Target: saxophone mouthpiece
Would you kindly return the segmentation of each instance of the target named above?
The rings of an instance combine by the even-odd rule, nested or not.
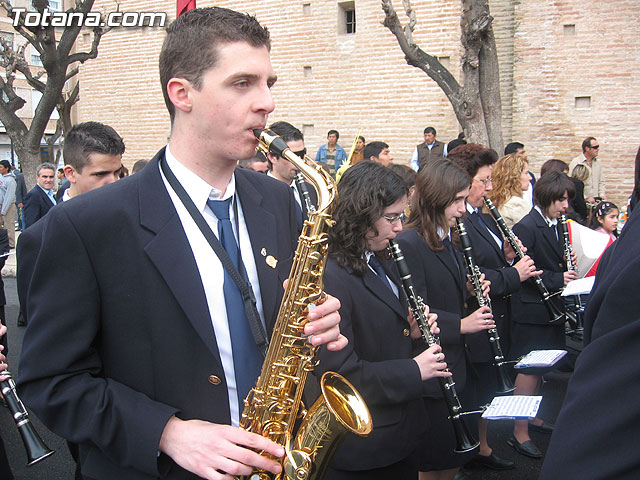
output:
[[[282,156],[284,151],[288,149],[288,145],[286,143],[282,138],[272,131],[268,129],[254,129],[253,131],[260,143],[264,144],[267,148],[270,153],[280,156]]]

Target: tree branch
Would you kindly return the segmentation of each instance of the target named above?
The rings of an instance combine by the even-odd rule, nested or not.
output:
[[[457,100],[460,89],[460,85],[452,74],[441,64],[437,58],[425,52],[412,42],[412,32],[416,22],[415,13],[411,7],[410,0],[403,0],[405,10],[410,20],[408,25],[403,27],[392,4],[392,0],[382,0],[382,8],[385,13],[385,18],[383,25],[389,29],[396,38],[408,64],[424,71],[428,76],[434,80],[452,102]]]

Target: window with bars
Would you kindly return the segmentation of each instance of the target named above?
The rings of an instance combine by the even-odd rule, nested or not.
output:
[[[343,34],[356,34],[356,17],[355,2],[351,1],[349,2],[342,2],[338,4],[339,10],[339,29],[338,33]]]

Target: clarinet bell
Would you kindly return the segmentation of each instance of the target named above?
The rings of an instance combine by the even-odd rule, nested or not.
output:
[[[496,365],[497,389],[496,393],[500,394],[504,394],[509,393],[515,390],[515,386],[513,382],[506,369],[504,364]]]
[[[23,442],[27,456],[28,461],[27,465],[31,466],[52,455],[56,452],[48,448],[30,422],[22,425],[19,429]]]
[[[475,449],[479,446],[479,442],[475,440],[475,439],[467,429],[466,426],[461,417],[460,417],[455,421],[453,423],[456,440],[456,447],[454,451],[457,453],[465,453]]]

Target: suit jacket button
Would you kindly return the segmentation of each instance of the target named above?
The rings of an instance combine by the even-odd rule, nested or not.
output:
[[[405,328],[403,331],[403,335],[406,337],[410,336],[410,330]]]
[[[218,385],[222,383],[221,379],[218,376],[214,375],[210,375],[208,378],[209,382],[214,385]]]

